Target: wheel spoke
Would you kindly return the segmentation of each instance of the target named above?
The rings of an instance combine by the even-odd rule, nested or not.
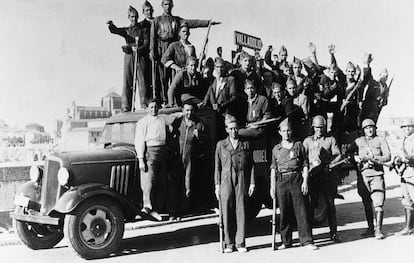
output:
[[[95,239],[95,238],[92,232],[89,228],[86,228],[81,234],[83,238],[86,242],[88,242],[93,239]]]
[[[96,217],[99,217],[105,220],[106,220],[106,215],[105,211],[97,209],[96,213]]]
[[[110,233],[112,229],[111,225],[112,226],[110,219],[109,221],[109,219],[105,219],[105,222],[104,220],[106,227],[106,233]]]
[[[105,242],[106,235],[101,235],[103,236],[95,237],[95,245],[99,245]]]
[[[83,217],[82,222],[83,223],[86,225],[86,228],[89,228],[93,219],[96,217],[94,216],[89,213],[88,213]]]

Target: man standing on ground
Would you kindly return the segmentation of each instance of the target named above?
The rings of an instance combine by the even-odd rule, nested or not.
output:
[[[335,138],[326,135],[326,121],[323,116],[319,115],[313,118],[312,125],[314,131],[314,135],[308,137],[304,140],[303,145],[306,151],[310,167],[309,192],[311,200],[311,208],[310,219],[313,219],[313,213],[321,196],[327,207],[329,227],[330,229],[330,239],[335,242],[339,242],[340,240],[337,231],[337,223],[336,210],[334,202],[336,191],[336,184],[332,172],[329,168],[330,164],[339,161],[341,157],[341,153]]]
[[[354,159],[358,164],[359,169],[357,183],[358,193],[361,197],[364,205],[368,228],[362,235],[362,236],[366,237],[375,235],[376,239],[383,239],[384,235],[382,232],[383,214],[384,215],[383,207],[385,199],[385,188],[383,164],[391,160],[390,150],[387,142],[384,138],[380,137],[376,134],[376,126],[373,120],[369,119],[365,119],[362,123],[362,127],[364,135],[356,139],[354,143],[350,148],[350,152],[358,152]],[[373,205],[375,210],[376,220],[376,226],[374,231],[374,224]]]
[[[255,189],[255,184],[253,160],[252,154],[250,150],[249,142],[241,140],[238,135],[239,127],[236,119],[232,116],[226,115],[225,126],[229,137],[217,143],[215,155],[215,193],[217,198],[221,204],[224,228],[224,236],[226,248],[224,250],[225,253],[231,253],[235,248],[240,252],[247,252],[245,240],[245,226],[246,222],[245,215],[245,206],[247,197],[252,195]]]
[[[397,233],[397,235],[410,235],[414,233],[414,121],[411,119],[406,119],[401,123],[401,127],[404,132],[404,137],[402,141],[400,154],[394,160],[394,164],[397,170],[400,171],[401,181],[401,188],[403,196],[402,203],[405,209],[406,225],[403,230]]]
[[[292,140],[292,128],[287,118],[279,124],[279,133],[283,140],[272,149],[271,178],[270,194],[273,199],[277,196],[280,212],[280,231],[282,239],[282,245],[277,249],[284,249],[292,247],[292,232],[294,223],[292,215],[295,215],[297,223],[299,236],[299,240],[302,246],[306,247],[312,250],[316,250],[319,248],[313,244],[312,230],[307,211],[305,195],[308,195],[308,159],[304,148],[301,142]]]

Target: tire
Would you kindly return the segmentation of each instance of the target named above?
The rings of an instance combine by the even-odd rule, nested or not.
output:
[[[42,225],[34,223],[30,223],[22,221],[14,220],[15,229],[19,237],[24,244],[28,247],[34,250],[44,249],[48,249],[53,247],[57,244],[62,240],[64,236],[62,230],[57,229],[55,230],[46,225]],[[21,207],[17,207],[14,211],[21,213],[22,209]]]
[[[118,250],[124,231],[124,215],[118,204],[109,198],[93,197],[86,200],[77,207],[73,214],[66,215],[64,228],[65,234],[69,241],[74,251],[81,257],[87,259],[91,259],[107,257],[112,253]]]

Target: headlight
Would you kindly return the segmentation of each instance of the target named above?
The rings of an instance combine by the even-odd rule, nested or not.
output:
[[[58,173],[57,177],[58,175],[58,181],[60,185],[64,186],[68,183],[69,179],[69,171],[65,168],[63,167],[59,169]]]
[[[31,181],[36,182],[39,180],[42,174],[41,168],[40,170],[39,167],[35,165],[32,165],[30,169],[30,173],[29,173]]]

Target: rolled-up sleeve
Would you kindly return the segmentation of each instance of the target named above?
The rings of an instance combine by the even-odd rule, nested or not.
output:
[[[278,165],[277,163],[277,159],[276,154],[277,156],[277,150],[274,148],[273,147],[272,153],[272,157],[270,169],[273,169],[277,170]]]

